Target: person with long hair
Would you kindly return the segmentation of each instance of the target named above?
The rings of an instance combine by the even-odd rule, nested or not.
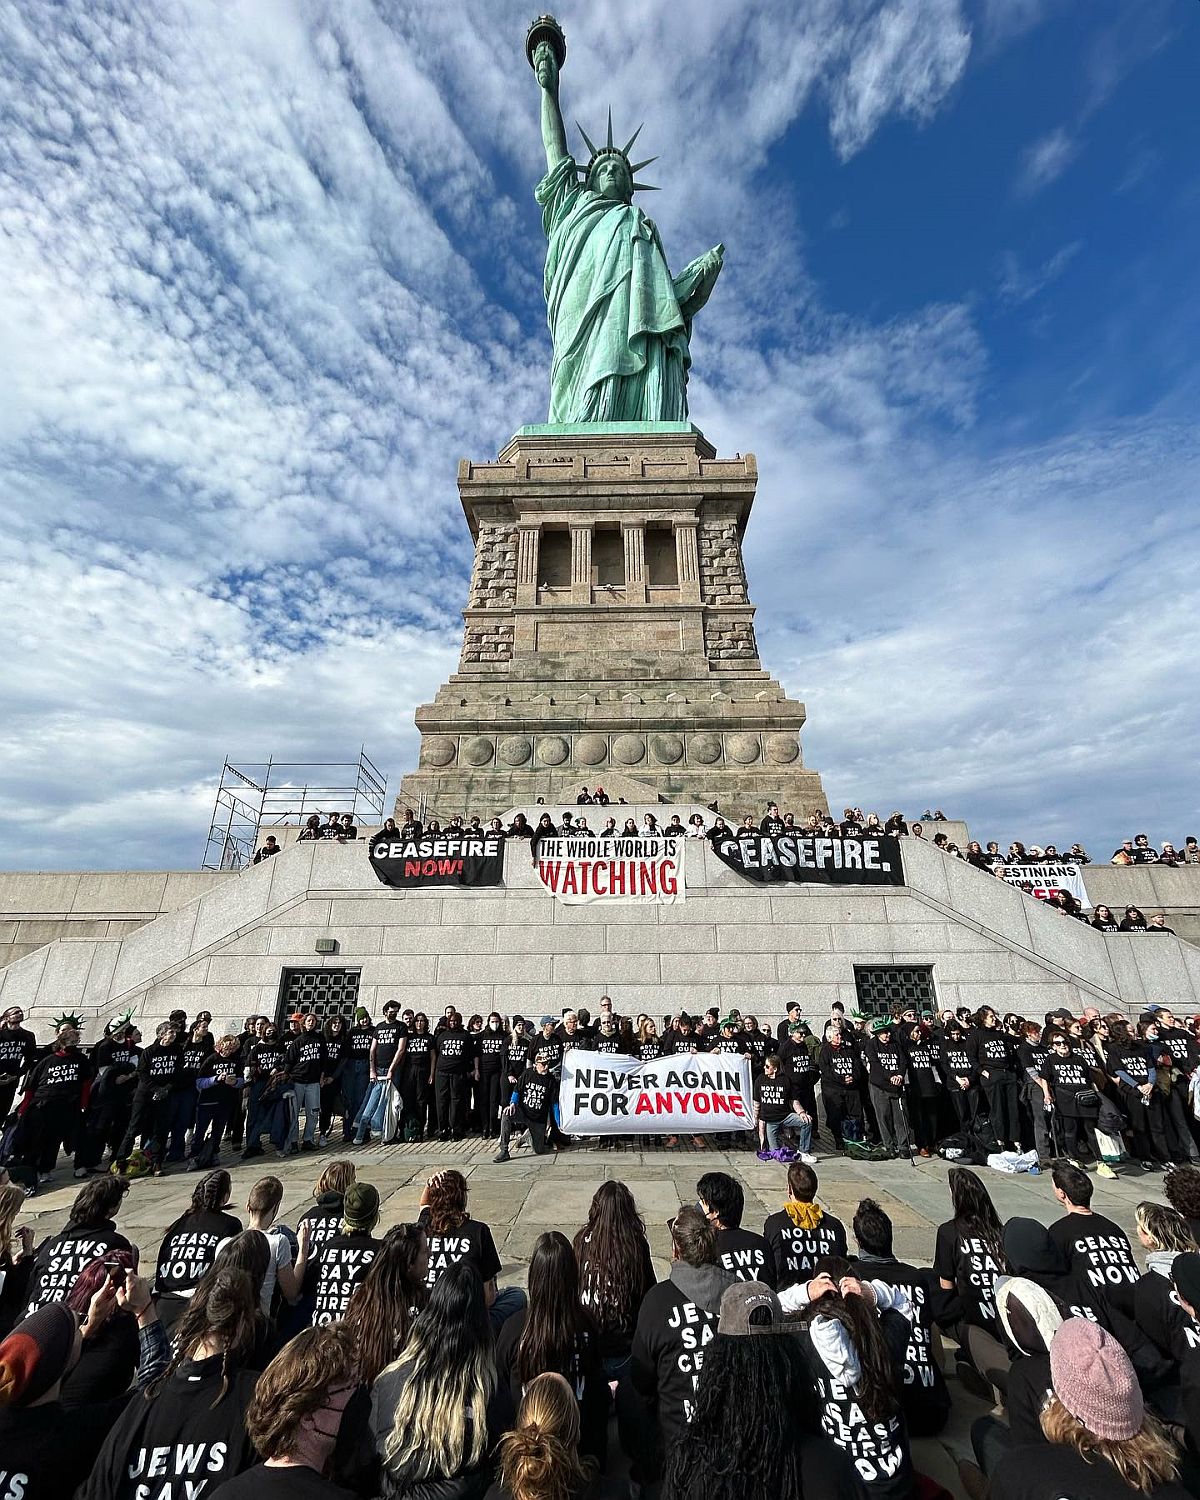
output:
[[[717,1333],[708,1347],[696,1384],[693,1414],[685,1435],[668,1453],[662,1491],[663,1500],[808,1500],[819,1494],[823,1500],[859,1500],[862,1493],[846,1455],[819,1433],[816,1403],[800,1337],[784,1333],[780,1302],[764,1283],[742,1282],[727,1290],[722,1297]]]
[[[60,1399],[65,1407],[80,1407],[111,1400],[127,1392],[140,1356],[139,1326],[135,1315],[118,1304],[115,1296],[96,1298],[96,1294],[110,1284],[114,1289],[125,1284],[127,1272],[136,1272],[136,1256],[130,1251],[112,1250],[83,1268],[66,1298],[66,1305],[76,1314],[84,1328],[80,1357],[63,1382]]]
[[[226,1211],[231,1197],[231,1175],[222,1168],[206,1174],[196,1185],[189,1209],[169,1225],[160,1244],[154,1283],[161,1318],[169,1332],[185,1309],[186,1304],[216,1257],[219,1245],[242,1231],[241,1221]]]
[[[433,1138],[435,1131],[434,1096],[430,1081],[431,1053],[433,1042],[428,1016],[422,1011],[414,1015],[401,1065],[400,1078],[400,1090],[403,1103],[403,1125],[405,1139],[419,1142]]]
[[[25,1202],[25,1192],[18,1184],[6,1182],[0,1189],[0,1339],[5,1336],[24,1308],[34,1264],[32,1230],[27,1224],[16,1229],[15,1221]]]
[[[90,1179],[77,1193],[71,1207],[67,1224],[61,1233],[44,1241],[35,1252],[24,1316],[53,1301],[64,1300],[85,1265],[112,1250],[132,1251],[133,1247],[128,1239],[117,1230],[115,1220],[129,1185],[128,1180],[112,1175]]]
[[[276,1355],[259,1379],[246,1414],[246,1430],[263,1462],[220,1486],[227,1500],[312,1500],[326,1494],[333,1500],[346,1500],[347,1491],[324,1476],[337,1445],[344,1415],[356,1390],[358,1368],[354,1338],[343,1324],[302,1331]]]
[[[975,1016],[975,1028],[968,1037],[968,1054],[980,1080],[987,1102],[992,1129],[1002,1146],[1020,1150],[1020,1132],[1016,1046],[1012,1037],[1001,1027],[996,1011],[991,1006],[982,1006]]]
[[[578,1266],[571,1244],[558,1230],[539,1235],[527,1270],[528,1306],[507,1319],[498,1335],[496,1359],[500,1378],[509,1380],[514,1406],[536,1376],[549,1372],[558,1373],[568,1380],[579,1404],[583,1451],[603,1466],[605,1462],[609,1393],[601,1362],[597,1327],[580,1297]]]
[[[630,1492],[627,1481],[597,1479],[595,1461],[580,1455],[580,1421],[578,1405],[568,1381],[557,1373],[545,1373],[532,1379],[522,1398],[514,1427],[501,1438],[499,1446],[499,1476],[486,1493],[484,1500],[625,1500]]]
[[[326,1164],[311,1193],[315,1203],[303,1212],[297,1222],[297,1229],[307,1223],[310,1252],[314,1253],[327,1240],[340,1233],[343,1219],[345,1193],[357,1178],[354,1162],[338,1159]]]
[[[163,1375],[129,1403],[104,1444],[88,1482],[79,1492],[79,1500],[136,1500],[146,1492],[150,1454],[154,1452],[153,1494],[184,1492],[183,1480],[202,1474],[211,1487],[251,1466],[255,1453],[245,1427],[245,1414],[258,1376],[245,1362],[260,1342],[264,1325],[256,1291],[245,1272],[229,1269],[212,1272],[197,1287],[175,1329],[174,1355]]]
[[[601,1357],[607,1378],[619,1379],[628,1369],[633,1338],[643,1297],[657,1282],[644,1223],[628,1186],[616,1179],[603,1182],[592,1197],[586,1223],[577,1231],[573,1246],[579,1269],[580,1300],[598,1328]]]
[[[418,1223],[425,1233],[428,1241],[427,1286],[431,1288],[449,1267],[464,1261],[473,1265],[480,1275],[493,1326],[498,1330],[506,1319],[525,1305],[525,1297],[519,1288],[497,1289],[497,1278],[501,1265],[489,1225],[471,1217],[467,1207],[469,1189],[466,1178],[455,1168],[432,1173],[420,1198]]]
[[[398,1358],[406,1343],[412,1324],[428,1302],[429,1291],[424,1280],[429,1251],[427,1238],[418,1224],[399,1224],[388,1230],[363,1280],[354,1288],[343,1323],[353,1335],[361,1384],[371,1387],[383,1369]]]
[[[1176,1209],[1159,1203],[1143,1201],[1135,1208],[1136,1237],[1146,1253],[1146,1271],[1133,1286],[1130,1312],[1137,1325],[1166,1357],[1179,1364],[1190,1350],[1194,1329],[1173,1293],[1172,1270],[1179,1255],[1197,1250],[1200,1245],[1185,1219]]]
[[[1003,1244],[1003,1227],[983,1180],[968,1167],[951,1167],[947,1180],[953,1211],[952,1217],[936,1230],[933,1268],[944,1291],[957,1293],[963,1310],[961,1323],[951,1330],[962,1348],[958,1372],[975,1394],[985,1395],[969,1351],[971,1328],[983,1329],[994,1341],[1000,1334],[996,1308],[996,1278],[1008,1273]]]
[[[372,1390],[371,1430],[381,1461],[381,1490],[387,1500],[401,1500],[429,1494],[435,1482],[460,1481],[454,1489],[445,1483],[444,1493],[462,1495],[481,1493],[493,1477],[491,1455],[501,1434],[512,1424],[513,1406],[507,1383],[498,1379],[493,1335],[482,1281],[474,1265],[463,1260],[446,1269],[434,1286],[427,1305],[415,1320],[400,1358],[381,1372]]]
[[[323,1029],[324,1061],[320,1084],[320,1108],[318,1146],[323,1147],[328,1144],[335,1113],[342,1113],[343,1137],[345,1133],[347,1108],[343,1096],[343,1080],[349,1057],[349,1039],[344,1017],[338,1013],[326,1018]]]
[[[1062,1496],[1104,1500],[1129,1500],[1148,1495],[1160,1500],[1182,1500],[1187,1492],[1176,1482],[1179,1472],[1179,1451],[1154,1417],[1147,1413],[1134,1369],[1123,1349],[1111,1334],[1085,1318],[1067,1318],[1051,1338],[1049,1357],[1052,1386],[1039,1420],[1046,1443],[1015,1448],[1001,1459],[990,1478],[990,1500],[1056,1500]]]

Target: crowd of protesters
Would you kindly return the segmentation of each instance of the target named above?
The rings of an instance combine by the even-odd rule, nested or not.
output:
[[[432,1173],[411,1220],[389,1223],[377,1188],[343,1158],[327,1164],[294,1227],[280,1222],[285,1186],[273,1175],[254,1181],[239,1207],[227,1171],[206,1172],[146,1266],[120,1225],[129,1181],[109,1174],[81,1187],[64,1228],[38,1245],[18,1217],[26,1197],[0,1175],[0,1493],[8,1500],[197,1500],[218,1491],[229,1500],[617,1500],[935,1500],[949,1493],[924,1469],[946,1457],[936,1444],[957,1402],[968,1418],[974,1461],[958,1465],[965,1492],[998,1500],[1173,1500],[1196,1491],[1200,1423],[1200,1170],[1180,1166],[1136,1212],[1138,1249],[1113,1220],[1093,1209],[1093,1179],[1061,1159],[1043,1189],[1055,1222],[1000,1217],[982,1179],[967,1166],[949,1170],[947,1216],[915,1263],[896,1257],[893,1220],[877,1200],[864,1196],[847,1225],[821,1205],[817,1171],[798,1159],[780,1173],[777,1207],[756,1221],[737,1177],[707,1170],[669,1221],[670,1267],[658,1280],[643,1219],[629,1186],[614,1177],[595,1190],[584,1224],[537,1236],[522,1286],[499,1286],[501,1262],[490,1226],[471,1211],[468,1180],[454,1168]]]

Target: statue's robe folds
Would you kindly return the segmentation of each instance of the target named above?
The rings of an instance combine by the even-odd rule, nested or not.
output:
[[[576,162],[567,156],[548,172],[536,188],[548,242],[544,285],[553,349],[549,421],[561,423],[614,420],[685,420],[690,321],[685,311],[688,297],[702,276],[697,261],[676,279],[671,277],[656,226],[637,206],[603,197],[579,182]]]

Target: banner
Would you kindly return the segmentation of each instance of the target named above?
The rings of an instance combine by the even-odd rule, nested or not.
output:
[[[714,851],[724,863],[746,877],[759,882],[784,882],[857,885],[903,885],[900,841],[892,836],[844,838],[785,834],[738,837],[731,835],[713,843]]]
[[[395,887],[455,884],[475,886],[498,885],[502,883],[504,839],[491,836],[460,836],[425,837],[415,840],[390,842],[378,839],[370,845],[369,856],[373,871],[382,883]]]
[[[559,1100],[562,1128],[566,1134],[599,1135],[644,1133],[695,1134],[753,1129],[750,1058],[735,1055],[696,1053],[676,1054],[645,1062],[627,1057],[571,1049],[564,1055]]]
[[[1038,863],[1024,865],[1012,864],[1003,867],[1002,878],[1008,883],[1016,886],[1040,900],[1045,900],[1056,890],[1065,890],[1084,907],[1090,907],[1084,884],[1082,867],[1073,863]]]
[[[538,840],[535,866],[542,886],[564,905],[601,902],[673,904],[685,899],[683,842],[659,837],[600,838],[595,836],[565,836]]]

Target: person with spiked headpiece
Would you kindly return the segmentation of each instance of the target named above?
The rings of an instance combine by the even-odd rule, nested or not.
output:
[[[73,1147],[82,1111],[86,1109],[94,1071],[91,1062],[79,1047],[82,1019],[71,1013],[55,1018],[56,1037],[48,1050],[27,1075],[17,1148],[44,1181],[54,1169],[60,1146],[69,1152]]]
[[[527,39],[527,54],[541,90],[541,124],[548,171],[535,190],[549,243],[543,280],[553,345],[549,422],[684,421],[692,321],[712,293],[723,263],[724,247],[718,244],[672,278],[656,225],[632,201],[633,193],[654,188],[637,180],[637,172],[655,158],[634,162],[629,158],[641,127],[621,146],[615,142],[610,109],[605,143],[599,147],[578,127],[590,157],[582,170],[569,152],[559,100],[559,73],[566,54],[565,38],[553,17],[539,17]]]

